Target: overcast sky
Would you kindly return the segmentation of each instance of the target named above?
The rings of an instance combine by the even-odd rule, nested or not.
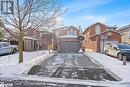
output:
[[[119,27],[125,25],[130,24],[130,0],[63,0],[63,4],[65,8],[68,8],[67,13],[63,16],[64,24],[67,25],[74,25],[76,26],[81,25],[82,27],[83,28],[88,26],[94,23],[99,22],[105,23],[105,24],[113,26],[116,25]]]

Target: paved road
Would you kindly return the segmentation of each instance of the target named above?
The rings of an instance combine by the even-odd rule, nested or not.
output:
[[[98,86],[88,85],[84,85],[70,84],[64,84],[50,83],[39,82],[33,81],[22,81],[18,80],[18,82],[16,79],[15,81],[11,82],[13,81],[3,81],[5,82],[1,81],[0,82],[0,87],[106,87],[104,86]]]

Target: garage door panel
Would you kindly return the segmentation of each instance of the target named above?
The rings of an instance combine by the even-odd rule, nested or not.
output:
[[[78,52],[79,48],[79,43],[77,42],[60,42],[59,46],[60,52]]]

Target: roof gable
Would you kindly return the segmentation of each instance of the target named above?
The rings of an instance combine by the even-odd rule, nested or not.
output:
[[[84,30],[83,33],[84,34],[89,30],[87,29],[91,29],[91,26],[94,26],[99,24],[100,25],[106,26],[104,27],[107,29],[116,29],[118,27],[114,26],[111,26],[104,24],[100,22],[97,22],[93,24],[87,27],[88,28]]]

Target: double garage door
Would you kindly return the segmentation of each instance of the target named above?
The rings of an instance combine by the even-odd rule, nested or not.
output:
[[[79,42],[77,41],[73,42],[65,41],[61,41],[59,44],[59,51],[62,52],[78,52],[79,50]]]

